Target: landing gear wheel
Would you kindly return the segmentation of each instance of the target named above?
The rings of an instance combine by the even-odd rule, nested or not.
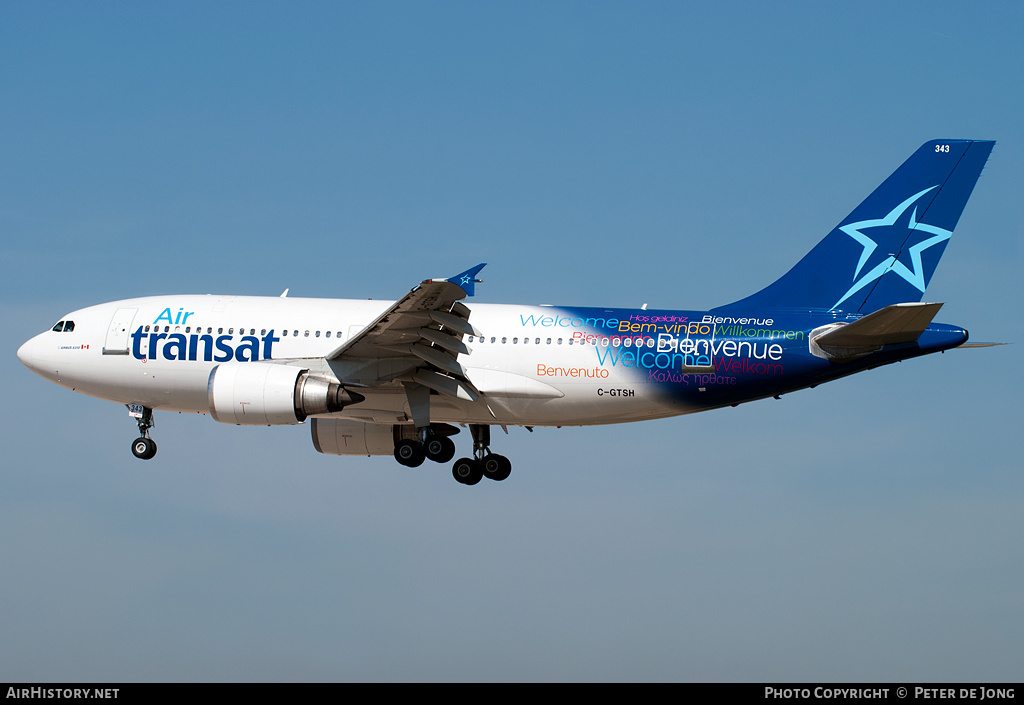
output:
[[[471,485],[477,484],[483,478],[483,473],[479,463],[473,459],[467,458],[462,458],[454,463],[452,472],[455,479],[462,484]]]
[[[153,458],[158,450],[156,444],[149,436],[149,431],[154,425],[152,409],[138,404],[126,404],[132,417],[137,419],[137,424],[140,435],[132,444],[132,452],[135,457],[145,460]]]
[[[132,452],[137,458],[145,460],[153,458],[157,451],[156,443],[151,439],[147,437],[141,437],[132,442]]]
[[[445,463],[449,461],[454,457],[456,450],[455,443],[448,437],[439,436],[428,439],[423,447],[426,457],[434,462]]]
[[[423,446],[417,441],[407,440],[403,440],[395,445],[394,455],[395,459],[401,464],[408,467],[417,467],[423,463],[425,456]]]
[[[496,454],[489,454],[484,459],[482,465],[482,472],[484,476],[496,481],[501,481],[508,478],[512,470],[511,462],[504,456]]]

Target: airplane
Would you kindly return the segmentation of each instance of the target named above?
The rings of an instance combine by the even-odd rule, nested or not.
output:
[[[727,407],[786,394],[876,367],[968,344],[964,328],[932,322],[942,304],[920,301],[993,147],[994,141],[932,140],[920,148],[782,277],[752,295],[707,311],[465,303],[474,293],[483,263],[450,278],[426,279],[396,302],[278,297],[192,295],[133,298],[76,310],[19,347],[18,358],[35,373],[73,391],[124,404],[140,430],[131,450],[138,459],[153,459],[157,447],[150,434],[156,411],[195,412],[226,424],[273,426],[310,423],[313,446],[321,453],[344,456],[393,455],[400,464],[414,468],[427,460],[447,464],[457,452],[452,437],[468,426],[473,452],[453,463],[452,476],[463,485],[510,477],[511,460],[491,451],[490,427],[584,426],[656,419]]]

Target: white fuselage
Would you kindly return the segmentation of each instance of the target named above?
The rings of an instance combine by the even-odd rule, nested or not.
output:
[[[268,360],[308,367],[326,376],[336,376],[323,360],[383,313],[394,302],[384,301],[190,295],[129,299],[76,310],[63,318],[74,323],[73,331],[48,331],[33,338],[20,348],[18,357],[37,373],[74,391],[125,404],[140,404],[154,410],[209,413],[208,384],[212,370],[220,363]],[[661,392],[657,385],[637,384],[636,369],[598,364],[601,351],[621,341],[597,340],[552,313],[556,309],[534,306],[472,304],[471,322],[483,335],[465,339],[472,352],[459,358],[468,378],[483,394],[477,402],[436,395],[431,396],[432,421],[521,425],[589,425],[657,418],[695,411]],[[408,403],[400,382],[357,389],[367,400],[345,409],[336,416],[376,423],[408,423]]]

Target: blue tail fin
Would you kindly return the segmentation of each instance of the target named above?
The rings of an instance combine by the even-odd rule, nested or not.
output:
[[[925,143],[864,201],[786,274],[759,292],[721,308],[744,306],[837,310],[867,314],[892,304],[920,301],[992,149],[994,141],[936,140]]]

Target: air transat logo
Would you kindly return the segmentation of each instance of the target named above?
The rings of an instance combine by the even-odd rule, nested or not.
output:
[[[905,212],[923,196],[938,187],[937,185],[921,191],[907,199],[882,218],[850,223],[839,228],[864,247],[854,273],[854,282],[850,289],[832,306],[833,311],[853,295],[890,271],[898,275],[923,293],[926,287],[921,257],[923,251],[950,238],[953,231],[918,222],[916,205],[908,219],[902,219]],[[908,239],[914,233],[924,233],[932,235],[912,245],[908,250],[913,270],[898,260],[898,255],[889,254],[878,264],[861,276],[861,272],[878,247],[878,242],[862,232],[874,228],[904,228],[908,230]]]

